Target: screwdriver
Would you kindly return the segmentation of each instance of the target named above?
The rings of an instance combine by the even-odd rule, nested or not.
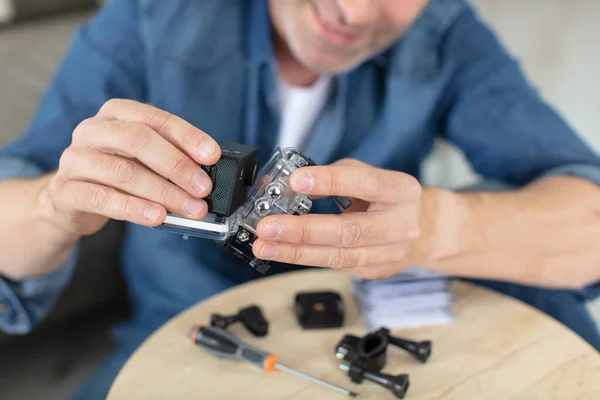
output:
[[[360,395],[339,386],[332,384],[279,363],[275,355],[248,345],[237,338],[227,330],[219,327],[211,326],[194,325],[190,332],[190,336],[193,342],[211,354],[219,358],[231,359],[248,362],[268,372],[278,369],[291,373],[340,392],[353,398],[359,399]]]

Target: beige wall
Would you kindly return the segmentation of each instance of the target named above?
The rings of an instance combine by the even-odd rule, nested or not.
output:
[[[540,91],[543,97],[553,105],[596,151],[600,151],[600,22],[600,1],[594,0],[471,0],[483,19],[489,23],[509,50],[519,58],[527,75]],[[443,186],[452,186],[471,183],[475,178],[461,154],[443,143],[431,159],[425,171],[425,181]]]

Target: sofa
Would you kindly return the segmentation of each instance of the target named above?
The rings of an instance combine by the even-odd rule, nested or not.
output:
[[[72,281],[54,306],[49,316],[28,335],[12,336],[0,333],[0,399],[44,398],[49,399],[65,399],[90,375],[95,367],[112,348],[110,337],[110,325],[128,317],[129,309],[119,265],[118,247],[122,226],[118,221],[111,221],[98,233],[83,239],[77,267]],[[5,3],[0,0],[0,146],[20,136],[27,127],[42,94],[67,48],[74,28],[92,16],[97,9],[96,0],[14,0],[9,13]]]

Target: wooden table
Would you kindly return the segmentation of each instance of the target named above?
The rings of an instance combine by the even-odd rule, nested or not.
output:
[[[269,336],[256,339],[239,324],[232,325],[231,331],[243,340],[278,355],[280,362],[359,393],[363,399],[393,399],[392,394],[374,383],[353,384],[338,367],[333,349],[344,333],[364,334],[365,330],[352,295],[348,276],[333,270],[311,270],[269,277],[225,291],[181,313],[158,330],[141,345],[124,366],[112,386],[108,399],[303,399],[344,399],[343,394],[281,371],[265,373],[251,365],[216,359],[191,343],[188,334],[194,323],[208,324],[212,312],[228,314],[251,304],[260,305],[270,323]],[[433,345],[432,356],[426,364],[421,364],[406,353],[396,348],[388,348],[388,362],[383,371],[390,374],[409,373],[410,386],[406,399],[541,399],[545,400],[600,399],[600,355],[576,334],[554,320],[521,302],[481,287],[458,281],[453,284],[457,299],[454,309],[457,320],[450,324],[393,331],[397,334],[417,340],[432,339]],[[292,310],[295,292],[315,289],[337,290],[342,294],[345,308],[346,321],[344,328],[304,332],[297,323]]]

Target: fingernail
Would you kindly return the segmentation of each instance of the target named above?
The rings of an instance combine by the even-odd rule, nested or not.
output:
[[[313,188],[314,184],[314,178],[308,173],[302,173],[302,174],[298,176],[295,180],[295,186],[297,190],[302,191],[308,191]]]
[[[145,209],[144,214],[144,215],[148,220],[155,221],[160,217],[161,211],[159,208],[153,207],[149,207]]]
[[[271,221],[264,227],[263,231],[263,235],[265,238],[272,239],[277,239],[281,233],[282,231],[282,225],[277,221]]]
[[[198,171],[194,177],[192,181],[192,184],[197,192],[204,192],[210,187],[211,183],[210,178],[202,171]]]
[[[199,215],[202,211],[204,207],[204,206],[203,202],[196,200],[189,199],[184,205],[184,208],[186,212],[190,215],[195,217]]]
[[[205,141],[201,142],[197,150],[197,154],[198,154],[200,158],[206,158],[210,156],[215,150],[215,147],[213,142],[208,141]]]
[[[260,253],[260,257],[263,259],[271,259],[276,257],[278,251],[278,247],[277,244],[273,243],[266,243],[262,249]]]

